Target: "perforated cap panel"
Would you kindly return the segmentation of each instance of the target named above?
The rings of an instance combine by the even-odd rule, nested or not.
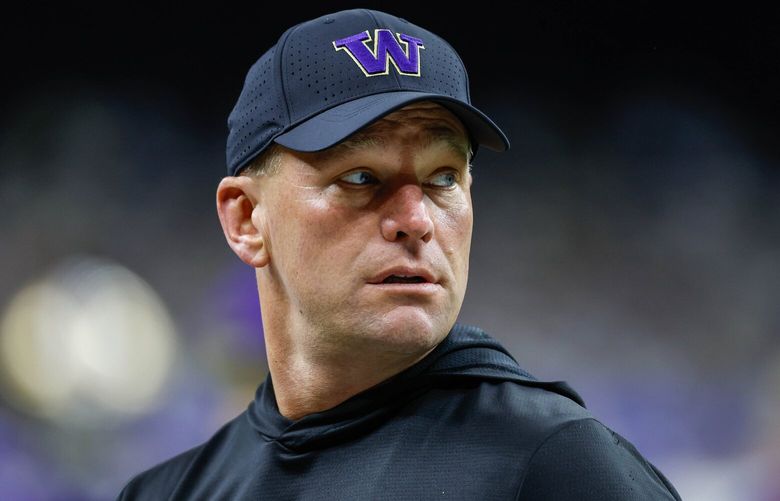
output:
[[[278,73],[273,70],[275,47],[261,57],[250,69],[245,80],[244,86],[237,103],[228,118],[227,162],[230,169],[231,163],[236,170],[246,165],[269,144],[274,135],[283,130],[288,121],[283,99],[279,91]]]

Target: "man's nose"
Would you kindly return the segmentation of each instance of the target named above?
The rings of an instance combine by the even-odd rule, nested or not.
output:
[[[426,243],[431,240],[434,230],[434,225],[426,205],[426,197],[421,187],[413,184],[408,184],[401,187],[392,194],[386,202],[386,212],[381,223],[381,230],[385,239],[389,241],[396,241],[404,239],[411,241],[421,240]]]

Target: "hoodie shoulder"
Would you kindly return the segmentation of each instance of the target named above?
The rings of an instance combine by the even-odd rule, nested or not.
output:
[[[122,501],[152,499],[168,499],[177,486],[192,462],[193,458],[197,457],[206,444],[201,444],[160,463],[138,474],[127,483],[117,497],[117,501]]]
[[[525,473],[519,497],[528,501],[552,499],[561,500],[595,501],[620,500],[659,500],[680,501],[679,494],[663,474],[641,455],[630,442],[595,419],[583,419],[567,423],[548,436],[536,450]]]
[[[218,480],[219,472],[229,465],[233,465],[237,455],[248,452],[247,448],[252,442],[247,439],[247,424],[246,411],[224,425],[211,437],[205,442],[158,464],[138,474],[127,483],[117,497],[117,501],[157,499],[169,499],[179,497],[184,493],[192,494],[194,486]]]
[[[531,500],[541,499],[580,500],[664,499],[679,500],[679,496],[663,474],[642,456],[631,443],[602,424],[585,407],[583,400],[567,383],[560,381],[540,381],[519,367],[513,357],[498,343],[477,327],[458,326],[430,371],[438,383],[439,400],[451,402],[436,409],[437,415],[452,416],[459,432],[468,427],[472,439],[471,459],[490,455],[514,459],[510,468],[519,477],[515,498]],[[507,470],[505,477],[510,478],[513,474]]]
[[[557,382],[529,381],[510,380],[500,381],[482,381],[474,397],[480,401],[475,407],[479,415],[487,422],[495,420],[503,424],[503,428],[510,434],[514,432],[522,433],[526,437],[535,436],[540,438],[546,436],[564,423],[593,417],[581,402],[578,395],[575,397],[561,389],[563,383]]]

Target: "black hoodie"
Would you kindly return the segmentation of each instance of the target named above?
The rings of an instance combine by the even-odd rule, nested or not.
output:
[[[437,499],[482,500],[680,500],[672,484],[626,440],[600,423],[586,410],[580,396],[564,382],[541,382],[521,369],[509,353],[481,329],[457,323],[448,335],[428,356],[410,368],[328,410],[293,421],[278,413],[270,374],[247,410],[221,428],[210,440],[134,477],[119,494],[119,500],[208,499],[295,500],[420,500]]]

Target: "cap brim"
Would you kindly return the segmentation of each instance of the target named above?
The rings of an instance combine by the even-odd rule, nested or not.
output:
[[[506,151],[510,145],[506,136],[496,124],[483,113],[474,107],[459,100],[444,95],[409,91],[395,91],[371,95],[356,99],[331,108],[308,119],[275,138],[275,142],[296,151],[310,152],[319,151],[335,145],[364,127],[397,109],[417,101],[432,100],[444,106],[459,118],[477,143],[495,151]]]

